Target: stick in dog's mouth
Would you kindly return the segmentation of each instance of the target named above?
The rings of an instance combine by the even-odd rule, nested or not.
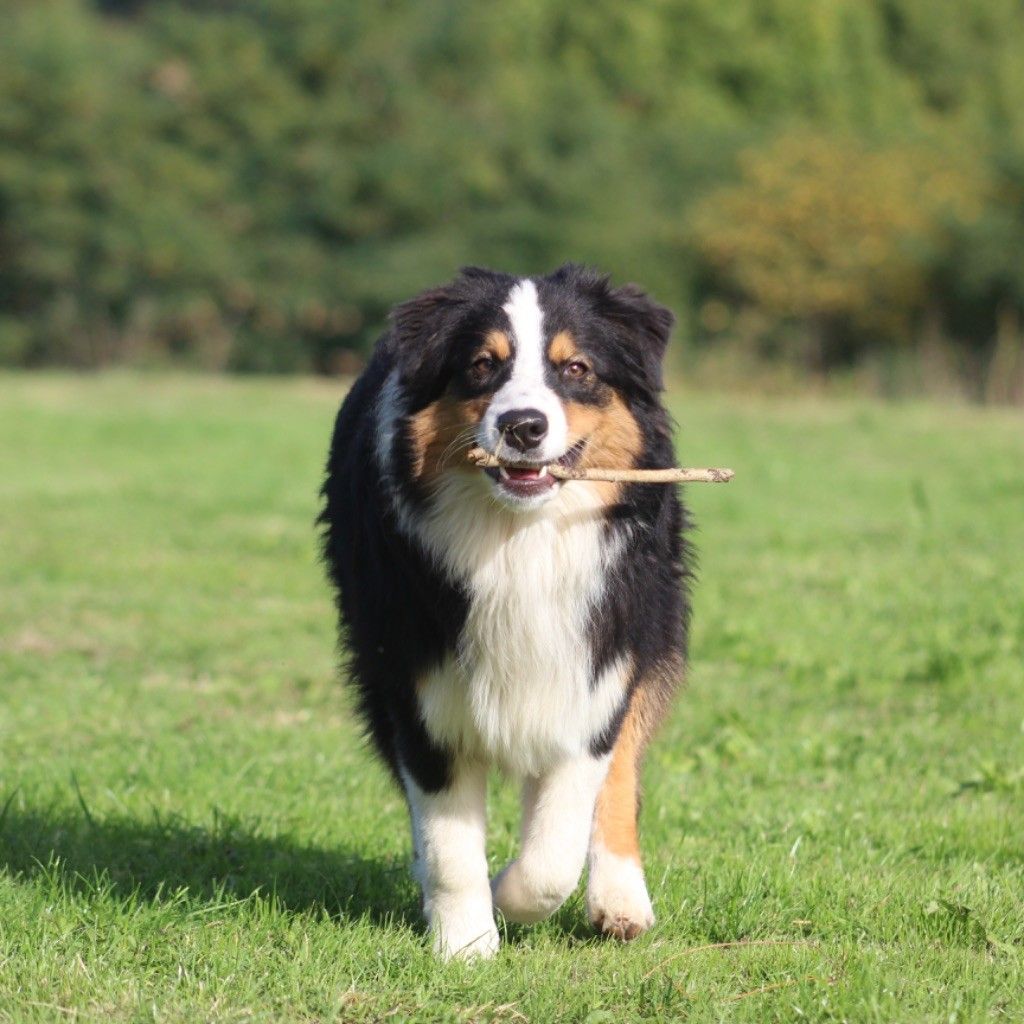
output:
[[[576,468],[564,465],[556,461],[535,468],[539,470],[544,470],[554,478],[561,480],[581,480],[610,482],[663,483],[689,483],[693,482],[724,483],[734,479],[734,470],[726,468],[688,468],[674,467],[662,469],[628,469]],[[507,465],[480,447],[475,447],[468,452],[468,459],[480,469],[502,469]],[[508,465],[510,469],[527,467]]]

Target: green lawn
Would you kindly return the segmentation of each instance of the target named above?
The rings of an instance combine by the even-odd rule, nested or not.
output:
[[[314,526],[320,470],[340,387],[328,382],[60,376],[0,378],[0,1020],[771,1021],[1019,1021],[1024,1019],[1024,418],[1018,412],[674,394],[684,463],[733,465],[738,479],[727,487],[689,487],[701,557],[689,688],[649,757],[642,827],[657,928],[628,947],[590,936],[579,891],[552,921],[531,929],[509,928],[503,950],[492,963],[437,965],[427,951],[412,881],[404,804],[366,753],[334,675],[332,608],[316,557]],[[514,850],[516,794],[495,779],[491,852],[495,868]]]

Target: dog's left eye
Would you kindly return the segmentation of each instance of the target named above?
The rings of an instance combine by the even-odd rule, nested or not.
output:
[[[495,359],[491,356],[487,354],[481,354],[474,359],[470,368],[474,376],[481,379],[487,376],[494,370],[496,363]]]
[[[574,360],[566,363],[562,370],[563,376],[572,379],[581,379],[589,372],[589,368],[586,363],[580,360]]]

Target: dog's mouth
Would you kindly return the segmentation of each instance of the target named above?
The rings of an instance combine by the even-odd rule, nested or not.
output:
[[[518,498],[528,498],[541,495],[555,490],[562,482],[549,472],[549,466],[556,464],[570,469],[580,461],[585,444],[583,440],[571,446],[565,453],[556,460],[544,463],[533,463],[522,461],[504,463],[500,466],[487,468],[484,471],[498,486],[501,491]]]

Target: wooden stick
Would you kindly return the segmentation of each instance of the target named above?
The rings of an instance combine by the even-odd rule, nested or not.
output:
[[[576,469],[549,462],[547,469],[551,476],[561,480],[651,483],[676,483],[691,482],[724,483],[734,478],[734,470],[724,468],[681,468],[651,469],[604,469],[598,468]],[[500,468],[504,463],[478,447],[469,451],[468,459],[480,468]]]

